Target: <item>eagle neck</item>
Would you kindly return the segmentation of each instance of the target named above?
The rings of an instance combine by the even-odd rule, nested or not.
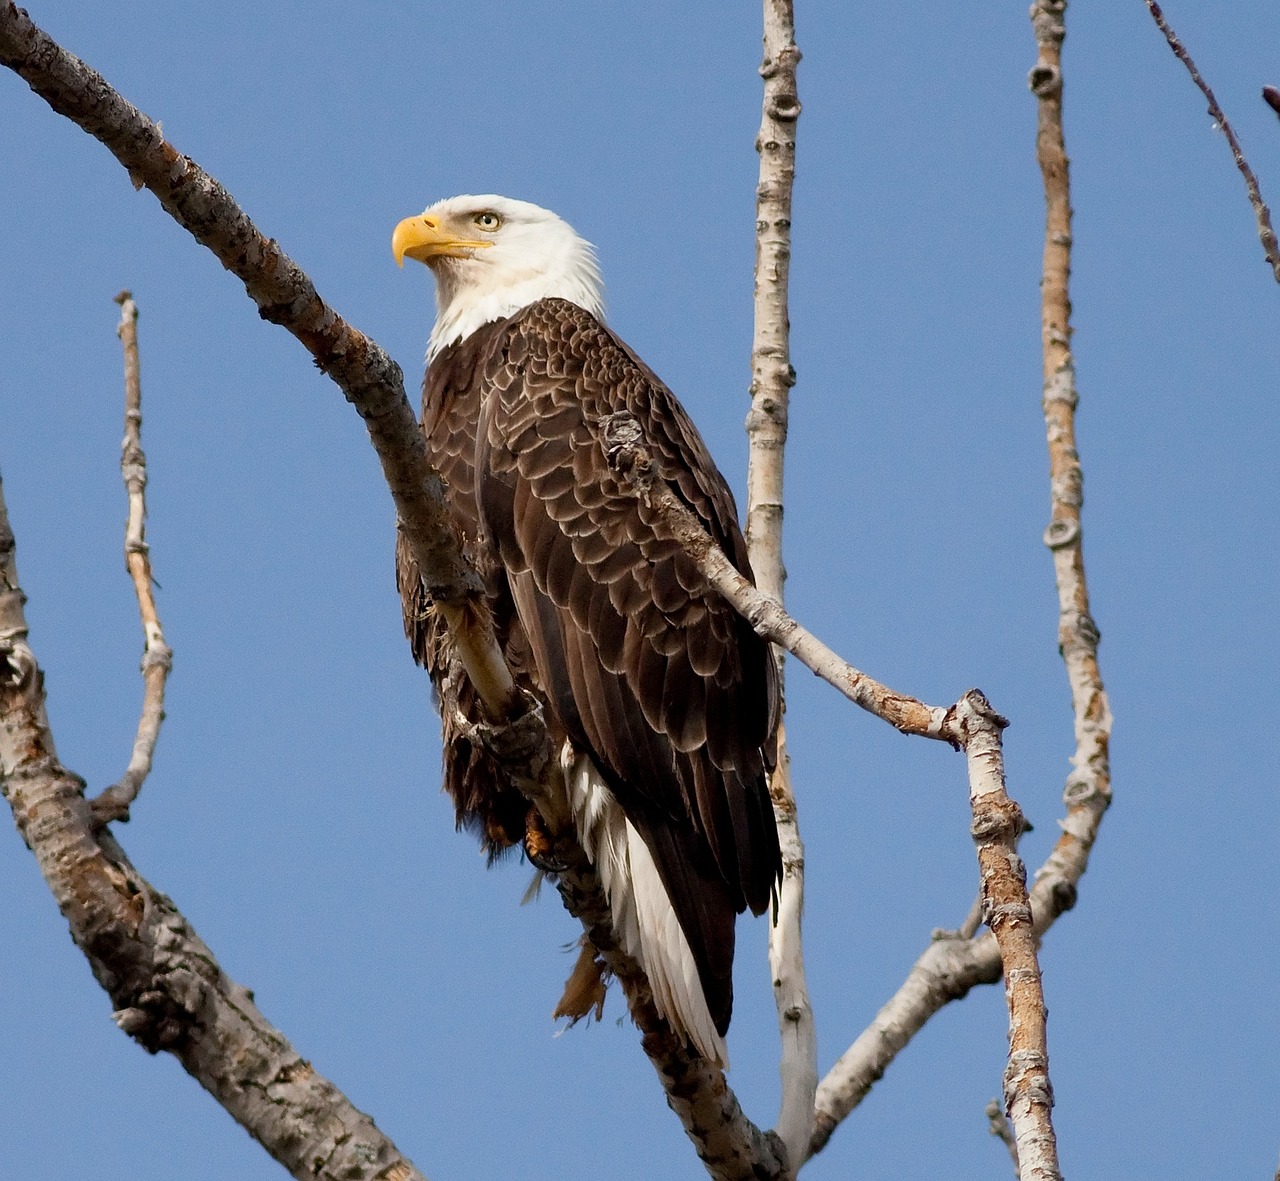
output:
[[[582,276],[567,275],[556,281],[549,281],[546,275],[540,275],[493,290],[462,287],[451,274],[443,269],[437,275],[437,318],[428,343],[426,358],[428,366],[444,348],[467,338],[483,326],[501,321],[542,300],[559,298],[582,308],[602,322],[604,318],[603,300],[597,287]]]

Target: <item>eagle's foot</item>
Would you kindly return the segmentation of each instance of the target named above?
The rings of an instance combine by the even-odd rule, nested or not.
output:
[[[543,873],[557,875],[568,868],[568,863],[555,854],[555,840],[536,806],[530,806],[526,816],[526,827],[524,845],[526,855],[531,863]]]

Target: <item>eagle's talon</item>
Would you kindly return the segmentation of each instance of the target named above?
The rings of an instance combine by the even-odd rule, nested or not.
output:
[[[568,862],[555,855],[555,842],[536,807],[530,807],[526,819],[526,829],[524,847],[527,858],[534,867],[545,874],[556,875],[564,872],[568,867]]]

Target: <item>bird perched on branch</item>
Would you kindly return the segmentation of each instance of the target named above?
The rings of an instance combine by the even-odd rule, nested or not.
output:
[[[656,1008],[673,1029],[709,1061],[725,1064],[736,914],[768,910],[781,874],[778,838],[766,780],[775,758],[778,703],[776,670],[769,646],[715,593],[658,518],[608,467],[599,425],[607,415],[627,411],[637,421],[655,473],[693,511],[739,571],[751,577],[733,497],[676,397],[603,322],[602,286],[593,248],[559,217],[532,204],[491,195],[451,197],[396,225],[394,257],[422,260],[435,276],[438,312],[427,353],[421,425],[467,554],[483,577],[499,643],[518,683],[540,699],[562,765],[576,832],[606,891],[616,937],[650,980]],[[397,551],[397,578],[413,655],[431,672],[443,716],[446,788],[455,802],[459,825],[475,829],[492,857],[526,840],[529,805],[475,735],[481,707],[403,541]]]

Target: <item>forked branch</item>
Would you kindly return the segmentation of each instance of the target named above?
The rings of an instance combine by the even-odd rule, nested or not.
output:
[[[226,977],[210,950],[172,904],[136,871],[110,833],[95,821],[83,796],[83,782],[59,763],[46,716],[42,673],[29,644],[13,539],[0,486],[0,786],[13,811],[16,825],[32,850],[79,947],[111,999],[116,1023],[150,1052],[167,1051],[299,1181],[424,1181],[422,1176],[362,1112],[305,1061],[257,1009],[248,990]]]

